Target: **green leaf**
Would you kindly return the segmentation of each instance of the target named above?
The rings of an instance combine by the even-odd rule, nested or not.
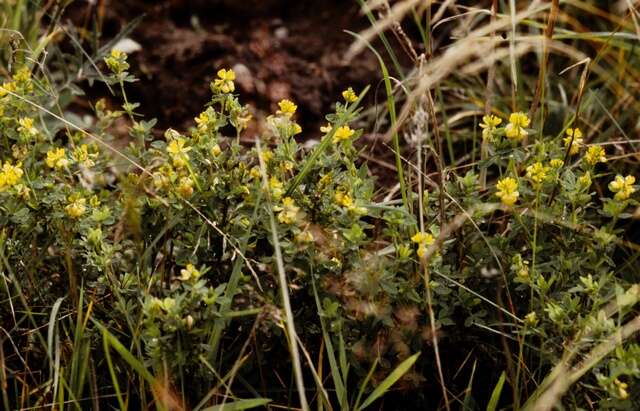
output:
[[[487,406],[487,411],[495,411],[503,388],[506,377],[505,371],[503,371],[493,391]]]
[[[405,360],[394,369],[375,389],[367,398],[359,408],[358,406],[358,410],[363,410],[388,391],[413,365],[420,355],[422,353],[418,352]]]
[[[249,409],[259,407],[267,404],[271,402],[271,399],[259,398],[254,399],[244,399],[235,401],[206,408],[201,411],[236,411]]]

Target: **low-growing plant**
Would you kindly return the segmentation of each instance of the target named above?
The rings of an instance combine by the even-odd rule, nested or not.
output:
[[[520,111],[507,115],[498,107],[481,122],[484,159],[464,172],[444,168],[432,179],[422,158],[406,183],[406,200],[382,200],[354,141],[359,137],[360,106],[366,91],[346,90],[322,129],[322,140],[308,151],[300,146],[295,102],[282,100],[251,147],[240,141],[253,118],[235,93],[235,72],[221,68],[211,85],[212,97],[190,130],[165,130],[161,139],[154,132],[155,120],[143,120],[125,92],[133,80],[126,54],[114,49],[105,59],[109,84],[120,90],[124,103],[117,109],[97,100],[93,125],[84,129],[47,110],[47,95],[37,85],[37,71],[27,64],[16,69],[0,88],[2,171],[0,175],[0,245],[3,303],[3,400],[6,408],[36,407],[83,408],[86,398],[120,408],[202,407],[227,402],[246,408],[273,402],[287,406],[366,409],[394,387],[410,390],[428,384],[434,393],[441,386],[444,407],[469,406],[467,401],[448,399],[452,370],[442,368],[440,350],[478,341],[474,329],[496,336],[482,348],[496,369],[495,380],[505,370],[494,396],[477,397],[496,406],[505,379],[513,390],[505,395],[518,407],[536,409],[560,400],[573,409],[591,402],[603,407],[632,407],[631,385],[639,383],[638,346],[631,337],[640,329],[637,307],[640,289],[626,268],[637,261],[637,246],[623,237],[631,206],[637,206],[635,178],[610,162],[604,145],[586,144],[577,115],[559,130],[549,130]],[[429,104],[421,100],[413,110],[407,136],[427,158],[437,151],[428,134]],[[127,123],[126,135],[115,136],[116,121]],[[494,182],[485,187],[480,174]]]

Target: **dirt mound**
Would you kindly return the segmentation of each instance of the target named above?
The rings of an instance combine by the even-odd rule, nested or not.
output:
[[[161,128],[172,126],[184,129],[193,123],[193,117],[210,98],[209,84],[219,67],[233,67],[237,73],[237,85],[243,101],[252,104],[258,117],[273,110],[281,98],[290,98],[299,105],[299,120],[303,127],[313,135],[323,121],[323,115],[331,110],[331,105],[339,96],[340,91],[348,86],[358,89],[378,81],[379,69],[374,56],[366,53],[347,65],[341,57],[354,38],[343,30],[357,31],[368,26],[366,18],[360,15],[356,2],[336,0],[301,2],[285,0],[235,1],[138,1],[104,1],[91,8],[84,3],[75,5],[68,13],[87,22],[91,13],[101,24],[104,39],[114,36],[130,21],[140,15],[146,15],[130,36],[143,47],[132,56],[132,67],[141,81],[131,88],[131,99],[141,103],[141,112],[150,117],[157,117]]]

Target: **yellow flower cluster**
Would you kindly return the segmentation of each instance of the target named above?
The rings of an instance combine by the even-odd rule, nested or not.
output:
[[[276,113],[290,117],[295,113],[297,109],[297,105],[290,100],[286,99],[283,99],[278,103],[279,109]]]
[[[171,156],[174,167],[179,168],[183,168],[188,164],[189,160],[188,152],[192,149],[186,146],[186,139],[179,137],[171,140],[166,149],[170,156]]]
[[[186,176],[181,178],[180,177],[179,183],[177,189],[178,193],[183,197],[186,198],[190,197],[193,193],[194,189],[193,188],[194,182],[191,178],[191,177]]]
[[[33,137],[37,135],[38,131],[34,124],[34,119],[27,117],[23,117],[18,120],[19,126],[18,131],[22,136],[27,137]]]
[[[355,131],[350,128],[350,127],[346,125],[338,128],[335,132],[335,133],[333,137],[333,143],[337,143],[343,141],[344,141],[352,137],[355,132]]]
[[[185,269],[181,269],[180,274],[181,274],[180,279],[182,281],[197,280],[201,275],[200,271],[197,270],[194,266],[195,265],[188,263]]]
[[[594,165],[601,162],[603,163],[607,161],[606,154],[604,148],[600,146],[594,145],[588,148],[586,153],[583,159],[590,165]]]
[[[121,74],[129,68],[129,64],[126,61],[127,57],[126,53],[116,49],[112,49],[110,55],[104,59],[107,66],[113,73],[117,74]]]
[[[513,206],[517,201],[519,196],[518,187],[518,183],[516,179],[511,177],[506,177],[499,180],[496,186],[497,191],[496,196],[500,198],[502,203],[508,206]]]
[[[578,178],[578,185],[583,188],[585,189],[590,187],[592,183],[591,174],[587,171],[587,172]]]
[[[334,196],[334,199],[336,203],[340,206],[349,208],[353,206],[353,200],[351,196],[347,193],[343,191],[337,191]]]
[[[282,206],[278,206],[274,207],[274,210],[279,211],[278,216],[278,222],[285,224],[292,224],[296,222],[298,218],[298,214],[300,209],[295,203],[294,199],[290,197],[286,197],[282,199]]]
[[[550,161],[549,165],[550,163],[551,168],[556,169],[560,169],[564,165],[564,161],[563,160],[558,158],[555,158],[551,160]]]
[[[534,187],[539,187],[543,182],[547,180],[549,171],[549,167],[544,165],[538,161],[531,165],[526,168],[526,175],[532,182]]]
[[[272,176],[269,181],[269,187],[271,191],[271,194],[274,200],[276,200],[276,201],[280,199],[284,193],[283,183],[280,181],[274,176]]]
[[[349,89],[342,91],[342,95],[346,102],[351,103],[357,101],[358,97],[357,95],[354,91],[352,87],[347,88]]]
[[[213,84],[213,88],[222,92],[223,93],[233,93],[235,90],[235,86],[234,81],[236,78],[235,72],[231,69],[220,69],[217,73],[218,78],[214,80]]]
[[[632,193],[636,191],[634,184],[636,180],[634,176],[629,175],[625,177],[621,175],[617,175],[613,181],[608,184],[609,190],[615,193],[614,200],[623,201],[629,199]]]
[[[98,153],[90,153],[87,144],[82,144],[74,150],[73,155],[76,162],[87,168],[94,167],[95,163],[93,159],[98,156]]]
[[[502,124],[502,119],[494,115],[486,115],[481,119],[483,120],[480,126],[483,129],[482,134],[483,141],[489,141],[492,139],[498,125]]]
[[[17,163],[14,167],[9,161],[6,161],[2,167],[0,174],[0,193],[8,188],[15,186],[20,180],[24,173],[21,167],[21,163]]]
[[[65,211],[71,218],[77,219],[81,217],[86,211],[86,199],[82,197],[78,194],[75,194],[68,197],[69,204],[65,207]]]
[[[47,151],[47,156],[45,161],[48,167],[52,168],[59,169],[63,168],[69,165],[69,161],[66,157],[66,152],[64,148],[59,148],[51,150]]]
[[[410,240],[418,245],[417,254],[421,259],[426,253],[427,248],[433,244],[435,240],[432,234],[423,232],[419,232],[412,236]]]
[[[509,123],[506,125],[505,130],[506,137],[512,140],[521,140],[529,134],[526,130],[530,123],[530,120],[526,114],[522,112],[517,112],[511,114],[509,118]]]
[[[4,97],[5,96],[10,92],[15,93],[17,90],[17,86],[15,82],[4,82],[0,88],[0,98]]]
[[[573,128],[568,128],[566,131],[567,136],[563,140],[565,148],[568,148],[570,144],[571,146],[569,149],[569,154],[574,155],[578,153],[583,142],[583,137],[582,139],[583,134],[579,128],[571,129]]]

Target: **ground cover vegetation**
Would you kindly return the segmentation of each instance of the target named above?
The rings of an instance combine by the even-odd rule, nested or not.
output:
[[[638,150],[640,130],[639,59],[640,14],[634,2],[489,2],[471,6],[455,2],[383,1],[356,2],[370,27],[351,36],[346,62],[371,53],[379,64],[380,82],[366,87],[343,86],[319,130],[307,130],[295,99],[284,98],[258,122],[255,108],[244,103],[233,67],[212,69],[208,102],[193,116],[192,126],[159,129],[157,119],[142,117],[140,104],[130,98],[138,83],[132,58],[117,46],[130,30],[108,41],[62,21],[67,2],[14,1],[2,3],[0,74],[0,304],[1,332],[0,380],[3,409],[283,409],[637,409],[640,405],[640,310]],[[109,94],[90,101],[81,88],[99,82]],[[368,153],[369,135],[374,133],[385,153],[375,157]],[[76,111],[78,100],[87,102],[91,112]]]

